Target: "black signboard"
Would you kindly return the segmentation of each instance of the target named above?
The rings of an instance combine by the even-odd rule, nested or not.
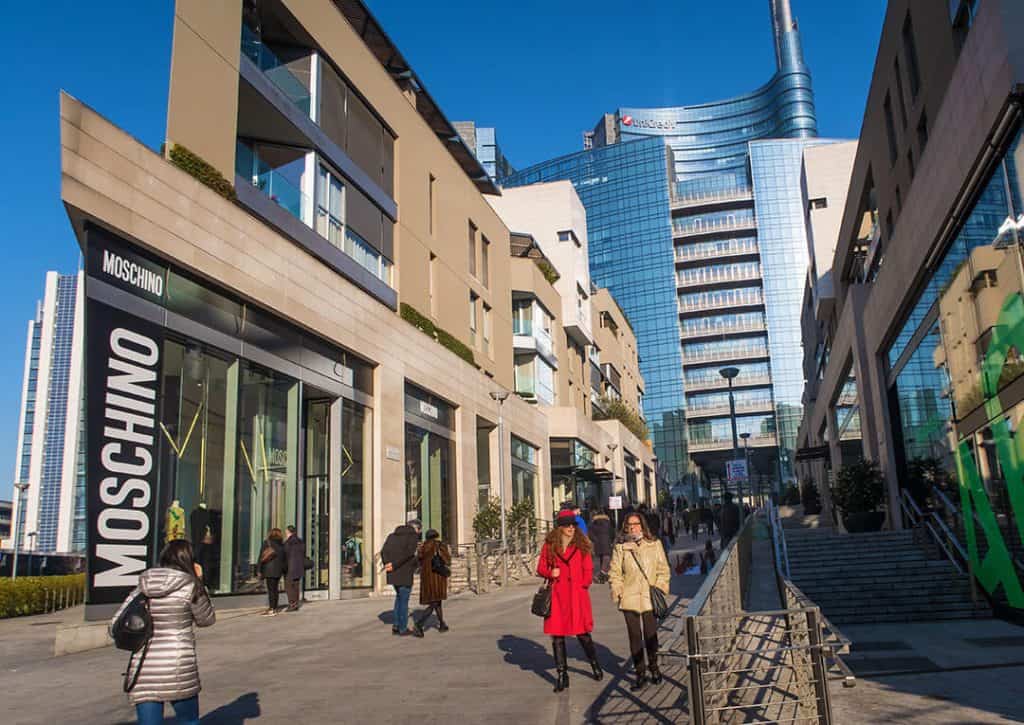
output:
[[[163,348],[163,328],[87,297],[86,321],[87,489],[88,551],[87,604],[119,603],[138,582],[138,575],[154,560],[157,524],[155,507],[158,463],[157,428],[159,417],[159,385]]]
[[[162,305],[166,296],[167,267],[126,246],[118,237],[97,226],[89,226],[88,231],[88,244],[86,264],[88,275],[126,290],[140,297]]]

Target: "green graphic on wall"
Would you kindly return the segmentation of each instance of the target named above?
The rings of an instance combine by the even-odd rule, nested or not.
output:
[[[1005,416],[998,393],[1000,379],[1011,348],[1024,353],[1024,300],[1020,293],[1013,293],[1004,301],[982,364],[981,386],[987,418],[990,422],[994,445],[1005,483],[1018,534],[1024,541],[1024,435],[1011,434],[1009,419]],[[966,438],[958,444],[956,456],[963,520],[971,565],[975,576],[988,593],[993,594],[1002,586],[1009,605],[1016,608],[1024,608],[1024,591],[1009,550],[997,521],[988,493],[984,487],[975,457]],[[980,556],[975,514],[988,546],[983,560]]]

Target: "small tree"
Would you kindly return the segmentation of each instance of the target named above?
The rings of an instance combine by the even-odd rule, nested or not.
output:
[[[531,498],[525,498],[507,509],[507,520],[508,534],[517,540],[534,541],[538,530],[535,505]],[[499,521],[499,534],[500,532],[500,519]]]
[[[885,496],[885,488],[884,479],[878,466],[875,462],[862,459],[856,463],[843,466],[837,473],[833,496],[836,507],[845,515],[877,511]]]
[[[472,526],[477,541],[492,540],[498,538],[501,532],[501,503],[499,499],[491,496],[485,506],[479,508],[474,517]]]
[[[907,465],[907,474],[903,485],[917,504],[923,508],[927,507],[929,497],[934,486],[940,486],[946,480],[946,472],[940,460],[934,457],[912,459]]]

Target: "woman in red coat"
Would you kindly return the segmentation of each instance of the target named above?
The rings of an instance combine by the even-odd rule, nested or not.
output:
[[[557,676],[554,691],[559,692],[569,687],[565,636],[575,636],[589,659],[595,680],[602,680],[603,672],[597,658],[595,646],[590,634],[593,629],[593,618],[589,590],[593,577],[592,547],[588,538],[577,527],[573,511],[563,510],[558,515],[555,528],[548,535],[540,555],[537,567],[538,575],[548,580],[552,591],[550,616],[545,619],[544,632],[552,637]]]

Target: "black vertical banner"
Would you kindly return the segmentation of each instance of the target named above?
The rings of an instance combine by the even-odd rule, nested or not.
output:
[[[159,387],[163,349],[163,330],[159,326],[87,297],[86,306],[86,406],[87,478],[86,491],[88,531],[87,560],[87,604],[119,603],[138,582],[138,576],[155,559],[158,459]]]

